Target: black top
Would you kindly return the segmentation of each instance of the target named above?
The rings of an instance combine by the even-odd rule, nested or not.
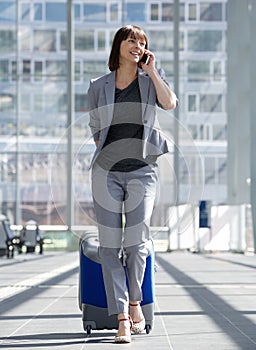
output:
[[[147,165],[146,160],[142,158],[142,141],[144,128],[142,122],[141,100],[138,79],[135,79],[129,86],[124,89],[120,89],[116,88],[115,93],[115,103],[112,122],[109,128],[106,140],[100,153],[96,161],[100,166],[106,170],[126,172],[135,170]]]

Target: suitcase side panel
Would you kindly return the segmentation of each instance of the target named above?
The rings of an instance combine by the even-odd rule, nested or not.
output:
[[[84,255],[81,249],[80,258],[80,276],[81,296],[81,300],[82,304],[87,304],[103,308],[107,308],[107,302],[104,284],[103,280],[102,271],[101,265],[95,262],[88,258]]]
[[[82,306],[82,318],[84,330],[87,330],[88,325],[92,329],[102,330],[103,329],[117,329],[118,327],[118,323],[116,315],[109,316],[108,314],[108,310],[105,308],[100,308],[95,306],[84,304]]]
[[[146,263],[146,267],[142,287],[142,291],[143,299],[141,303],[142,306],[148,304],[154,303],[155,299],[155,290],[154,285],[155,287],[154,276],[154,253],[153,249],[151,253],[147,258]]]

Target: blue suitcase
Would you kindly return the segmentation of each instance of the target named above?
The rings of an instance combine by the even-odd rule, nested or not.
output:
[[[108,316],[106,295],[104,285],[102,273],[102,269],[98,252],[99,243],[98,243],[97,234],[89,234],[80,241],[80,260],[79,283],[79,305],[82,312],[82,317],[83,327],[87,334],[91,334],[91,330],[114,329],[118,328],[117,318],[116,315]],[[153,329],[154,321],[154,302],[155,298],[154,283],[154,255],[153,242],[149,241],[151,254],[147,258],[146,270],[142,287],[143,300],[141,304],[146,323],[145,329],[147,334]]]

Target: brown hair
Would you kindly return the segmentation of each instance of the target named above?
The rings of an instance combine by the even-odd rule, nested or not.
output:
[[[120,28],[116,33],[114,37],[110,54],[108,64],[110,71],[118,70],[119,66],[119,58],[120,48],[121,42],[125,40],[129,37],[136,38],[140,37],[141,38],[146,41],[145,47],[147,50],[148,46],[148,40],[146,35],[144,31],[139,26],[127,25],[125,26]]]

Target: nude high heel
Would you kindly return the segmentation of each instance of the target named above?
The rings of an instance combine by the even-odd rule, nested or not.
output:
[[[115,338],[115,343],[131,343],[131,333],[133,325],[133,322],[130,316],[127,318],[123,318],[118,320],[118,322],[125,321],[129,321],[130,323],[130,333],[129,335],[121,336],[116,335]]]
[[[139,321],[133,321],[132,330],[135,334],[139,334],[143,332],[145,328],[145,319],[144,317]],[[140,302],[139,302],[135,304],[130,303],[129,305],[133,307],[138,307],[140,304]]]

